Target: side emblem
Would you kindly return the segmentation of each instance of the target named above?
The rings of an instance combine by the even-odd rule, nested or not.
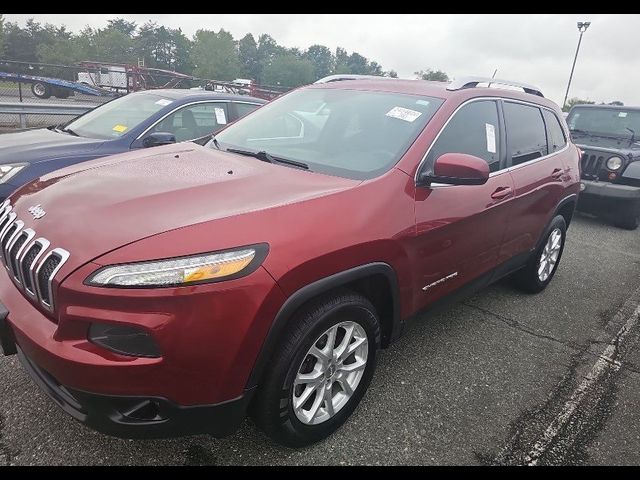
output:
[[[29,208],[28,210],[32,215],[35,219],[39,219],[45,216],[46,215],[46,211],[42,208],[40,204],[39,204]]]

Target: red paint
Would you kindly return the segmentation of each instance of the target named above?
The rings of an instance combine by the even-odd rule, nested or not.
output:
[[[465,155],[452,154],[438,162],[437,173],[448,176],[487,175],[485,184],[416,188],[414,178],[420,161],[447,119],[462,102],[477,96],[515,98],[550,107],[562,118],[559,108],[550,101],[517,92],[482,88],[451,92],[436,83],[386,80],[338,82],[308,87],[387,90],[446,98],[443,105],[396,166],[376,179],[360,182],[261,162],[250,158],[185,144],[127,153],[49,174],[14,194],[11,200],[20,219],[55,246],[67,249],[72,255],[54,280],[58,310],[52,316],[24,297],[8,277],[6,270],[0,268],[0,299],[10,311],[9,320],[24,351],[65,385],[96,393],[163,396],[183,405],[218,403],[241,395],[274,317],[287,298],[307,284],[340,271],[371,262],[386,262],[395,269],[400,289],[401,318],[405,318],[519,253],[530,250],[562,198],[579,191],[579,155],[573,146],[536,163],[488,176],[487,166]],[[196,254],[264,242],[271,248],[261,268],[245,278],[205,285],[158,289],[115,289],[86,286],[83,281],[101,265]],[[152,333],[164,355],[158,359],[133,358],[115,354],[86,341],[88,325],[95,321],[138,325]],[[48,213],[35,221],[26,209],[39,203]],[[425,292],[421,288],[455,272],[456,276]]]
[[[446,153],[437,158],[434,165],[434,173],[436,176],[449,177],[454,177],[470,179],[476,179],[486,181],[489,177],[489,165],[482,159],[471,155],[459,153]]]

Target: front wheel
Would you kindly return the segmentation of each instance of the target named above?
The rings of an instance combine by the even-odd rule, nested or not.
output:
[[[354,411],[367,389],[375,369],[376,355],[380,345],[380,327],[377,312],[371,303],[363,296],[347,291],[321,297],[307,305],[293,319],[287,334],[276,351],[268,372],[262,382],[250,410],[257,424],[270,436],[278,442],[291,447],[301,447],[322,440],[340,427]]]
[[[547,229],[541,245],[537,249],[523,268],[515,273],[513,277],[517,288],[528,293],[538,293],[545,289],[552,279],[558,267],[563,251],[565,243],[567,226],[563,216],[558,215],[552,221],[550,225]]]
[[[637,229],[640,224],[640,208],[634,204],[634,205],[621,209],[621,211],[618,215],[614,220],[614,225],[620,228],[628,230],[633,230]]]

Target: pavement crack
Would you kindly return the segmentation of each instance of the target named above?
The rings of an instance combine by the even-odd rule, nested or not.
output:
[[[574,342],[559,339],[550,335],[542,334],[534,330],[511,318],[499,314],[482,307],[468,303],[464,303],[464,305],[489,315],[512,328],[537,338],[558,343],[574,351],[583,351],[584,347]]]

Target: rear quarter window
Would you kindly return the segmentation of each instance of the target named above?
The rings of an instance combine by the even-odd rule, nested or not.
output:
[[[562,128],[559,120],[555,114],[549,110],[543,109],[543,114],[547,128],[548,135],[549,153],[552,153],[562,149],[567,143],[564,131]]]

